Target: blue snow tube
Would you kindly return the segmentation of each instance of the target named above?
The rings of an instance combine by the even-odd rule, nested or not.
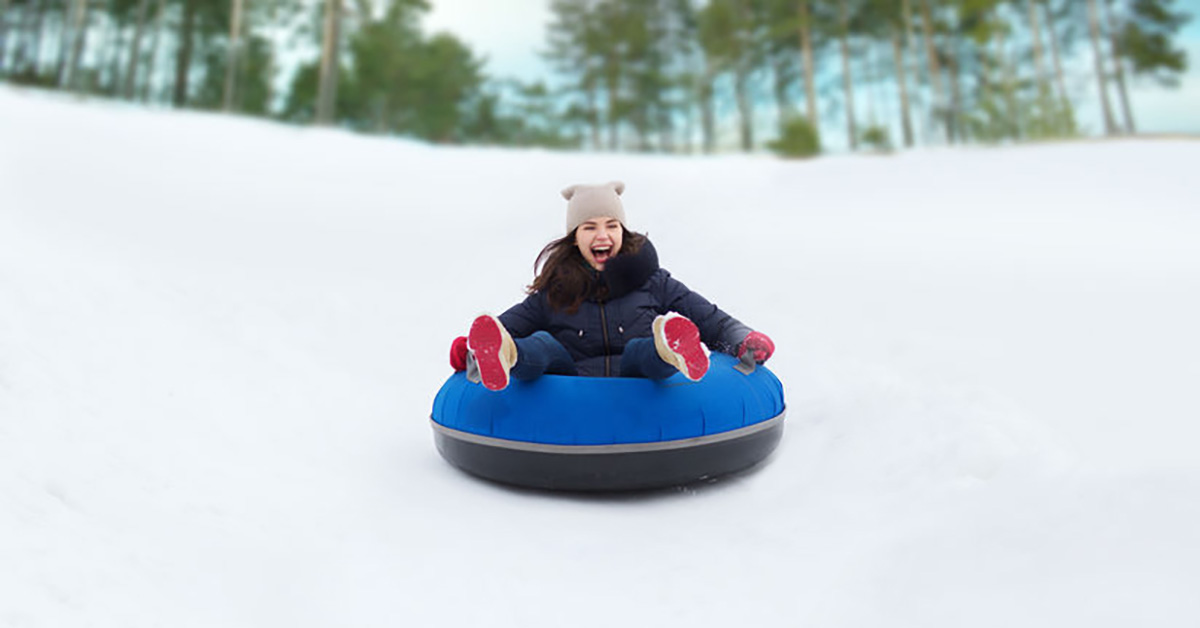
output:
[[[782,385],[770,370],[760,365],[749,373],[737,369],[738,359],[713,352],[709,373],[699,382],[688,381],[680,374],[663,381],[632,378],[573,377],[548,375],[530,382],[513,381],[507,389],[496,393],[467,380],[464,373],[454,373],[440,389],[434,401],[432,420],[438,450],[449,462],[470,473],[503,483],[546,489],[589,491],[633,490],[681,485],[749,468],[769,455],[781,439],[785,407]]]

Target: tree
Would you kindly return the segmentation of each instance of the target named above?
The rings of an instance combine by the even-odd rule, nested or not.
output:
[[[1026,0],[1026,18],[1028,22],[1032,44],[1032,54],[1034,62],[1034,79],[1041,99],[1049,99],[1049,90],[1047,84],[1041,29],[1036,0]]]
[[[801,51],[804,69],[805,95],[806,113],[813,130],[819,130],[820,126],[819,111],[815,85],[815,62],[814,51],[816,47],[814,36],[815,32],[813,21],[813,13],[810,0],[798,0],[798,26],[801,43]]]
[[[65,74],[63,78],[62,87],[76,91],[83,89],[83,82],[80,77],[81,71],[80,64],[86,44],[89,20],[89,5],[87,0],[74,0],[72,7],[71,34],[70,40],[71,46]]]
[[[1104,126],[1106,135],[1114,135],[1117,131],[1109,98],[1107,82],[1107,75],[1102,48],[1100,26],[1096,0],[1087,0],[1088,22],[1089,31],[1093,54],[1093,59],[1098,90],[1102,107]]]
[[[781,137],[767,145],[771,150],[782,156],[796,158],[812,157],[818,155],[821,149],[818,131],[811,123],[807,117],[798,117],[794,116],[782,124]]]
[[[182,108],[187,105],[193,52],[195,47],[195,35],[198,5],[200,0],[183,0],[183,17],[180,24],[178,37],[179,45],[176,55],[176,63],[173,96],[173,103],[175,107]]]
[[[334,123],[336,112],[338,77],[340,66],[342,0],[324,0],[324,23],[321,42],[322,48],[316,109],[316,124],[327,125]]]
[[[17,67],[29,77],[40,83],[43,82],[41,69],[43,34],[45,19],[48,9],[49,0],[34,0],[34,4],[27,23],[25,48],[26,52],[22,57],[24,64]]]
[[[10,18],[11,9],[10,4],[10,0],[0,0],[0,74],[6,73],[5,69],[6,55],[8,44],[7,36],[8,32],[7,24]]]
[[[149,53],[147,57],[146,66],[141,94],[141,100],[145,102],[150,100],[151,89],[157,64],[159,47],[163,31],[165,27],[166,0],[157,0],[157,5],[154,30]]]
[[[1171,9],[1175,0],[1133,0],[1130,17],[1125,23],[1119,36],[1121,55],[1131,62],[1135,74],[1153,78],[1161,84],[1172,87],[1179,85],[1177,77],[1187,70],[1187,56],[1185,51],[1175,47],[1171,39],[1190,19],[1188,15]]]
[[[1042,7],[1047,31],[1049,38],[1051,54],[1053,65],[1061,118],[1060,125],[1062,136],[1069,136],[1076,132],[1073,109],[1066,85],[1065,73],[1063,67],[1059,30],[1048,0],[1037,0]]]
[[[229,43],[227,47],[224,89],[222,109],[230,112],[234,107],[234,92],[236,84],[237,68],[241,53],[242,39],[242,28],[243,0],[232,0],[233,8],[231,13]]]
[[[139,0],[137,10],[135,31],[130,46],[126,70],[124,87],[121,93],[125,99],[133,99],[138,70],[138,65],[140,58],[140,48],[145,26],[150,0]]]
[[[706,57],[712,64],[710,71],[713,77],[727,73],[732,74],[735,104],[738,112],[740,147],[748,152],[753,146],[753,116],[749,92],[749,77],[757,62],[762,58],[761,39],[756,37],[758,26],[748,0],[713,0],[700,12],[699,35],[701,47]]]
[[[946,122],[946,102],[944,96],[941,67],[935,36],[936,31],[931,4],[931,0],[919,0],[919,5],[924,44],[925,45],[929,80],[933,91],[932,109],[934,122]],[[953,138],[953,132],[949,124],[946,124],[948,138]]]
[[[859,139],[856,127],[856,114],[854,104],[854,86],[851,67],[849,39],[851,30],[851,13],[848,4],[849,0],[837,0],[838,16],[838,38],[842,63],[842,73],[844,88],[844,98],[846,113],[848,140],[851,150],[857,150]]]
[[[1187,68],[1187,57],[1185,51],[1175,46],[1171,40],[1190,18],[1186,14],[1172,10],[1173,0],[1134,0],[1128,8],[1127,18],[1115,25],[1110,18],[1108,22],[1117,81],[1121,96],[1128,132],[1136,133],[1135,118],[1129,101],[1125,82],[1124,65],[1130,63],[1136,76],[1147,76],[1168,87],[1178,86],[1178,78]]]
[[[906,29],[903,7],[892,0],[867,0],[862,17],[862,29],[868,36],[888,42],[891,48],[896,85],[900,103],[901,128],[905,147],[911,147],[915,144],[903,41]]]
[[[1125,126],[1125,132],[1130,133],[1136,132],[1136,127],[1133,117],[1126,82],[1123,59],[1120,50],[1119,36],[1113,20],[1112,0],[1102,0],[1100,6],[1103,17],[1103,27],[1107,32],[1114,71],[1113,77],[1116,83],[1118,95],[1120,99]]]
[[[601,147],[601,115],[599,101],[599,75],[596,52],[593,45],[599,38],[595,33],[596,28],[591,13],[591,2],[587,0],[552,0],[550,8],[553,20],[548,29],[548,49],[542,54],[557,72],[566,76],[570,82],[565,89],[569,99],[580,98],[568,106],[577,112],[577,117],[585,121],[590,131],[590,144],[593,149]]]

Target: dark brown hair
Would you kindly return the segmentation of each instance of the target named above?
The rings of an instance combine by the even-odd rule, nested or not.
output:
[[[594,280],[594,272],[583,256],[576,244],[576,229],[569,234],[546,245],[535,259],[534,269],[535,279],[527,288],[528,293],[545,293],[552,310],[564,310],[569,314],[574,314],[585,299],[593,296],[602,300],[607,294],[607,286]],[[644,235],[630,231],[622,225],[622,244],[617,256],[637,253],[646,239]]]

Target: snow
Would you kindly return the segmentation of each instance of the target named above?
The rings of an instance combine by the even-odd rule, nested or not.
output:
[[[212,115],[146,110],[2,87],[0,102],[0,626],[712,626],[1194,626],[1200,623],[1200,394],[1200,223],[1194,180],[1200,143],[1186,140],[1093,142],[783,161],[764,156],[662,157],[438,147]],[[447,374],[447,345],[481,311],[499,312],[521,297],[537,250],[562,230],[562,186],[621,178],[631,226],[650,233],[672,274],[777,341],[771,366],[785,384],[790,409],[784,441],[756,471],[703,486],[632,496],[579,497],[501,488],[464,475],[439,459],[428,422],[433,396]]]

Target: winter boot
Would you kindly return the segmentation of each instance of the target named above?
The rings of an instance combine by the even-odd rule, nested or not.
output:
[[[467,345],[475,360],[482,383],[487,388],[494,391],[502,390],[509,385],[509,371],[517,360],[517,348],[510,335],[497,318],[489,315],[483,315],[476,318],[472,324],[468,337]]]
[[[708,351],[701,342],[699,331],[695,324],[687,318],[675,312],[658,316],[653,322],[653,333],[657,352],[663,361],[674,366],[689,380],[698,381],[705,375],[709,367]]]

